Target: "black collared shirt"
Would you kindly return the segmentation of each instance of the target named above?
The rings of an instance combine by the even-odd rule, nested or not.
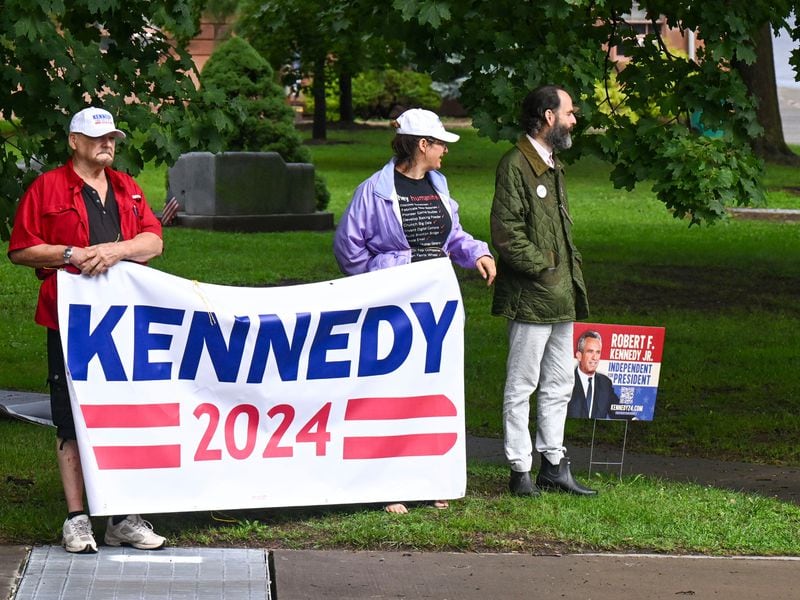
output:
[[[109,180],[108,183],[105,203],[101,202],[99,192],[84,182],[82,193],[88,216],[90,245],[108,242],[121,241],[121,232],[119,211],[114,192]]]

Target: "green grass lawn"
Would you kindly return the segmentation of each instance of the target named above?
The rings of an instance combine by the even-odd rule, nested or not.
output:
[[[730,220],[708,227],[693,227],[674,219],[644,186],[631,192],[615,190],[608,180],[609,166],[588,158],[568,167],[567,184],[575,220],[574,239],[583,254],[593,321],[667,327],[655,421],[631,423],[627,449],[632,451],[800,466],[800,398],[795,390],[793,361],[800,327],[800,224]],[[288,547],[433,548],[486,550],[611,549],[760,554],[800,554],[800,508],[767,499],[641,477],[599,478],[600,498],[590,501],[553,495],[531,502],[504,495],[506,468],[471,463],[468,497],[448,511],[418,510],[404,520],[361,508],[235,512],[235,523],[216,522],[206,514],[178,515],[153,519],[180,543],[284,545]],[[324,280],[340,276],[331,252],[332,233],[226,234],[170,228],[165,231],[165,253],[152,266],[190,279],[237,285]],[[53,435],[48,429],[0,420],[0,455],[7,474],[0,483],[0,496],[12,499],[12,509],[0,517],[0,541],[52,542],[63,517],[63,503],[52,453]],[[489,316],[491,293],[473,271],[458,270],[466,307],[466,420],[470,433],[499,437],[506,342],[505,321]],[[30,271],[0,260],[0,388],[45,391],[44,332],[32,323],[38,283]],[[327,181],[332,195],[330,209],[338,219],[357,184],[383,165],[390,153],[387,128],[331,131],[329,143],[311,145],[315,164]],[[486,241],[495,165],[506,149],[463,129],[461,142],[452,145],[443,166],[467,231]],[[800,208],[791,187],[800,187],[799,170],[769,166],[765,172],[771,208]],[[156,209],[164,202],[164,169],[148,169],[139,179]],[[590,422],[568,421],[567,444],[587,445],[591,436]],[[618,445],[616,432],[600,429],[600,444]]]
[[[693,553],[717,555],[800,555],[800,506],[752,495],[641,476],[616,477],[594,474],[591,484],[601,492],[595,499],[550,493],[534,499],[512,497],[505,492],[508,474],[506,467],[472,462],[468,467],[467,497],[451,502],[451,509],[442,511],[424,507],[412,508],[408,515],[389,515],[372,505],[244,510],[148,515],[158,532],[169,537],[172,546],[236,546],[299,549],[351,548],[356,549],[553,553],[591,551],[615,551]],[[59,544],[65,506],[53,453],[55,443],[52,429],[0,419],[0,456],[4,457],[0,493],[4,503],[0,518],[0,543]],[[95,518],[95,536],[102,540],[105,519]]]

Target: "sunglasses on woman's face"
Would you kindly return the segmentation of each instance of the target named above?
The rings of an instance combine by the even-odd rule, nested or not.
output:
[[[428,143],[434,145],[440,145],[444,148],[447,149],[447,143],[443,141],[433,138],[425,138]]]

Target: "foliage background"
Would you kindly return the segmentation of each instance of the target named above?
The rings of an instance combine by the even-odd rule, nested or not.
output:
[[[364,71],[353,78],[353,95],[352,102],[354,115],[362,120],[377,119],[388,119],[400,110],[411,108],[423,108],[434,111],[438,110],[442,99],[433,88],[433,80],[428,74],[406,69],[400,70],[385,68],[386,69]],[[338,78],[333,74],[327,79],[326,92],[327,120],[331,122],[340,121],[339,113]],[[313,96],[306,96],[305,113],[313,114],[315,105]]]
[[[129,142],[119,148],[116,167],[136,175],[147,161],[173,162],[182,151],[207,141],[217,115],[213,107],[202,107],[196,102],[190,111],[183,102],[198,100],[192,77],[194,66],[183,47],[197,31],[202,2],[187,0],[108,0],[100,3],[95,0],[10,0],[3,2],[0,23],[0,111],[13,130],[6,132],[0,150],[0,221],[9,222],[21,193],[37,174],[36,169],[49,169],[64,161],[68,155],[66,132],[70,115],[91,104],[104,107],[114,115],[119,127],[129,133]],[[0,237],[8,234],[7,226],[0,226]]]
[[[528,90],[546,82],[564,86],[578,102],[581,113],[580,130],[606,131],[606,136],[578,136],[574,154],[593,153],[614,165],[611,177],[615,185],[629,190],[639,183],[654,181],[656,196],[678,219],[688,215],[692,223],[713,222],[724,215],[724,206],[761,204],[764,198],[759,176],[764,165],[754,156],[749,142],[763,131],[757,120],[754,103],[736,66],[753,64],[757,55],[754,37],[762,25],[789,29],[786,19],[796,7],[797,2],[757,0],[745,3],[731,3],[726,0],[691,1],[631,0],[543,0],[532,4],[510,0],[472,0],[464,3],[445,0],[393,0],[392,6],[400,18],[387,20],[436,80],[447,81],[465,76],[461,97],[480,132],[494,140],[517,137],[517,109]],[[662,17],[672,27],[700,32],[704,43],[697,51],[697,62],[669,51],[657,33],[656,21]],[[611,97],[597,99],[592,91],[619,70],[608,50],[621,44],[629,49],[629,63],[617,76],[626,109],[618,111]],[[623,17],[638,6],[654,26],[642,39]],[[709,139],[690,130],[690,115],[700,112],[707,128],[726,132],[722,138]],[[790,31],[797,40],[798,29]]]
[[[286,102],[283,88],[277,84],[273,70],[264,58],[243,38],[232,37],[219,45],[204,66],[200,81],[201,91],[206,98],[225,106],[225,116],[231,121],[222,145],[229,151],[274,151],[290,162],[306,162],[311,159],[308,149],[303,145],[300,132],[294,127],[295,116],[293,110]]]
[[[511,0],[392,0],[391,5],[373,0],[215,0],[106,1],[12,0],[3,3],[4,18],[0,24],[0,111],[14,126],[0,152],[0,219],[8,222],[22,190],[34,178],[29,165],[50,167],[64,160],[66,149],[62,136],[67,116],[90,103],[106,106],[133,135],[121,152],[117,165],[135,175],[147,160],[172,163],[181,152],[199,149],[218,151],[230,125],[221,104],[199,96],[192,83],[192,65],[183,48],[197,30],[199,13],[209,4],[237,17],[237,30],[277,67],[314,75],[314,138],[325,138],[325,69],[334,68],[341,83],[376,65],[405,66],[411,64],[442,82],[464,79],[462,98],[480,132],[494,140],[516,137],[517,108],[526,91],[546,81],[561,84],[573,93],[582,111],[581,130],[608,131],[608,136],[579,136],[574,155],[594,154],[611,163],[613,184],[626,189],[653,180],[657,197],[678,219],[688,215],[692,223],[712,222],[724,216],[725,206],[763,203],[762,164],[751,150],[762,130],[757,118],[756,103],[741,75],[757,58],[757,36],[766,27],[789,30],[794,40],[800,39],[800,23],[791,28],[786,20],[799,7],[796,0],[752,0],[748,2],[673,0],[542,0],[533,4]],[[640,38],[623,16],[638,7],[654,22],[662,17],[672,27],[700,32],[704,42],[693,61],[669,51],[655,32]],[[607,49],[620,44],[630,49],[630,63],[616,76],[625,109],[618,104],[615,92],[597,99],[593,90],[618,71]],[[690,118],[701,113],[706,129],[724,131],[721,138],[707,138],[691,130]],[[794,50],[792,64],[800,64],[800,50]]]

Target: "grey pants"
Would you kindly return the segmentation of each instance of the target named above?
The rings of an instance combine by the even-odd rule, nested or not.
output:
[[[529,427],[530,397],[537,388],[536,435],[536,451],[544,454],[551,463],[556,464],[565,456],[566,450],[563,445],[566,414],[574,383],[573,323],[533,324],[510,321],[508,329],[509,337],[509,348],[503,408],[504,438],[504,448],[506,457],[513,471],[527,472],[532,468],[532,442]]]

